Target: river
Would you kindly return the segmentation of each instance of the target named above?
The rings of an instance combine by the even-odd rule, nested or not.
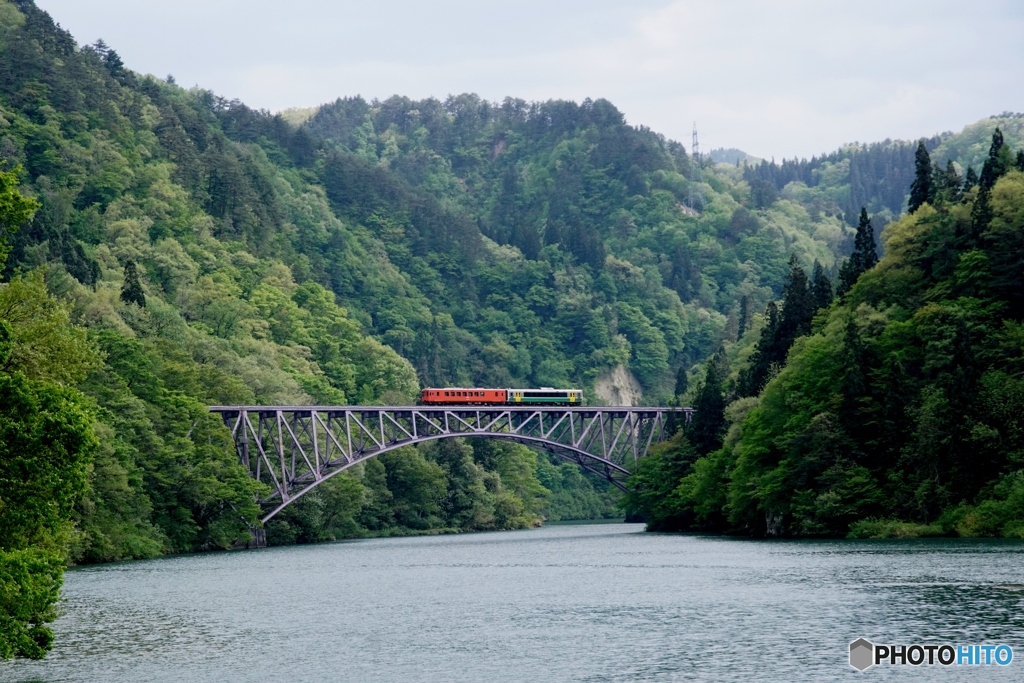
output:
[[[44,662],[0,662],[0,681],[122,681],[259,682],[352,681],[525,681],[828,680],[860,677],[925,680],[1024,680],[1024,544],[995,541],[762,541],[673,534],[647,534],[636,524],[552,525],[523,531],[384,539],[169,557],[156,560],[74,568],[66,573],[62,617],[56,622],[57,646]],[[878,643],[1004,643],[1014,647],[1014,661],[1007,667],[875,667],[861,674],[847,665],[849,643],[860,636]]]

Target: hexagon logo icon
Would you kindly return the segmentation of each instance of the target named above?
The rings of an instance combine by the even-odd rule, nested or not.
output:
[[[850,648],[849,661],[850,665],[860,671],[862,671],[873,665],[873,644],[864,638],[860,638],[850,644]]]

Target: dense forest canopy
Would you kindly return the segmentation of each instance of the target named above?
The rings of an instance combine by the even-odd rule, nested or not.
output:
[[[940,535],[1024,537],[1024,153],[1010,147],[1001,128],[995,126],[980,174],[959,174],[953,164],[934,163],[924,140],[918,145],[910,195],[912,212],[884,230],[885,255],[878,261],[866,212],[861,213],[855,250],[844,264],[839,300],[817,302],[795,263],[777,315],[772,307],[760,338],[722,351],[710,360],[696,396],[700,407],[693,426],[679,432],[642,463],[625,504],[658,529],[697,529],[765,535],[866,537]],[[804,321],[797,334],[782,335],[787,317]]]
[[[658,501],[681,524],[765,532],[753,520],[779,498],[721,498],[777,471],[778,445],[756,453],[742,421],[768,418],[770,401],[803,367],[794,355],[827,333],[872,359],[861,383],[875,393],[887,358],[876,339],[915,333],[916,307],[924,306],[972,340],[975,328],[990,334],[977,356],[992,364],[962,381],[979,397],[1015,395],[1016,360],[990,360],[1020,340],[1003,319],[1012,264],[999,254],[1014,237],[1014,172],[991,166],[987,140],[997,124],[1013,151],[1021,146],[1024,119],[1009,114],[919,143],[855,145],[809,161],[756,163],[735,149],[694,160],[681,144],[632,124],[608,101],[489,102],[471,94],[421,100],[343,98],[318,108],[276,115],[135,72],[103,40],[83,47],[30,0],[0,0],[0,387],[0,582],[1,656],[43,656],[64,563],[110,561],[233,546],[257,519],[257,485],[237,462],[228,433],[206,409],[211,404],[381,404],[409,402],[428,385],[579,386],[590,403],[692,401],[708,419],[664,449],[672,495]],[[574,466],[511,443],[452,441],[392,452],[334,478],[276,517],[267,533],[272,544],[357,536],[524,527],[549,520],[618,516],[613,493]],[[931,490],[919,479],[868,482],[857,465],[842,464],[834,486],[874,487],[902,502],[891,514],[932,524],[936,512],[908,513]],[[966,183],[953,198],[938,173],[921,209],[885,229],[906,207],[920,147]],[[984,223],[955,255],[929,245],[926,257],[907,256],[923,227],[958,235],[976,206]],[[908,387],[914,420],[941,420],[951,394],[929,380]],[[951,469],[937,476],[941,505],[960,505],[965,491],[1013,499],[1012,478],[950,489]],[[779,511],[786,529],[838,533],[803,487],[806,512]],[[982,420],[970,433],[983,440],[1005,427]],[[888,236],[881,265],[870,260],[882,228]],[[879,272],[910,278],[908,285],[883,285]],[[918,457],[906,440],[886,457]],[[699,194],[689,191],[699,163],[703,182]],[[967,499],[960,521],[981,516]],[[875,394],[849,394],[863,410]],[[727,402],[743,375],[743,399]],[[835,283],[845,298],[829,307]],[[937,373],[931,357],[914,361]]]

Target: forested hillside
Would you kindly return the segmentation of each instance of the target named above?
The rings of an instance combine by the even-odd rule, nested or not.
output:
[[[757,340],[748,340],[745,354],[735,345],[709,361],[702,384],[694,393],[699,411],[694,425],[679,433],[642,464],[626,506],[659,529],[701,529],[764,535],[877,537],[931,535],[1024,537],[1024,212],[1024,150],[1010,148],[1000,127],[994,127],[980,175],[971,168],[962,177],[952,163],[934,163],[923,141],[915,151],[915,173],[910,184],[909,215],[888,226],[882,235],[886,254],[878,262],[866,213],[861,213],[856,248],[841,271],[838,301],[822,300],[795,263],[778,312],[772,308]]]
[[[0,655],[43,653],[63,563],[119,560],[226,547],[248,538],[258,487],[238,464],[227,432],[205,408],[212,404],[408,404],[425,385],[579,386],[590,403],[696,401],[711,416],[727,398],[708,389],[745,378],[748,396],[728,410],[734,420],[787,375],[773,379],[791,341],[810,331],[813,308],[782,305],[776,324],[758,313],[804,292],[831,298],[831,282],[857,281],[860,254],[873,239],[857,212],[864,203],[878,228],[902,211],[916,163],[914,145],[854,146],[809,162],[743,165],[738,150],[724,150],[732,164],[701,160],[704,184],[691,189],[696,161],[680,144],[631,124],[606,100],[490,103],[468,94],[436,100],[348,98],[284,117],[135,72],[103,41],[82,47],[30,0],[0,0],[0,389],[9,397],[0,402],[0,581],[5,619],[24,625],[18,640],[1,643]],[[614,494],[576,468],[514,444],[448,441],[387,454],[330,481],[273,519],[267,535],[272,543],[307,542],[364,535],[517,528],[551,520],[617,516]],[[960,164],[979,164],[979,135],[991,135],[991,121],[929,141],[925,147]],[[845,298],[894,318],[892,303],[858,284]],[[1021,140],[1021,118],[997,120],[1014,146]],[[710,453],[720,430],[706,421],[698,443]],[[920,211],[889,230],[895,234],[926,215]],[[992,186],[992,211],[1001,212],[1000,184]],[[58,415],[62,429],[27,415]]]

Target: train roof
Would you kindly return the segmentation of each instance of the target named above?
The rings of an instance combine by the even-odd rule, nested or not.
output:
[[[488,387],[425,387],[421,390],[482,390],[523,391],[582,391],[581,389],[573,388],[556,388],[550,387],[528,388],[530,387],[520,388]]]

